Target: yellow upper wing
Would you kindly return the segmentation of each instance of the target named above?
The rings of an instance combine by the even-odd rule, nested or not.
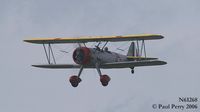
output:
[[[83,43],[92,42],[109,41],[114,42],[121,41],[125,41],[142,40],[147,40],[160,39],[165,38],[161,35],[151,34],[141,34],[139,35],[133,35],[117,36],[88,36],[82,37],[66,38],[36,38],[32,39],[24,40],[26,42],[40,44],[59,43]]]

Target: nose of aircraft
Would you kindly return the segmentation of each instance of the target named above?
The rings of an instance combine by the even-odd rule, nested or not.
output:
[[[79,47],[81,48],[76,48],[74,52],[73,53],[73,59],[75,63],[80,64],[88,64],[90,60],[90,49],[86,47]]]

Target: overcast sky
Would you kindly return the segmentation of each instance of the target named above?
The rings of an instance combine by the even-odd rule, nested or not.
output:
[[[197,97],[200,99],[200,73],[199,69],[200,57],[199,33],[200,29],[200,0],[0,0],[0,87],[0,112],[7,112],[71,112],[135,112],[133,111],[145,112],[166,111],[152,108],[152,104],[166,104],[171,103],[180,104],[177,97]],[[102,87],[96,70],[84,70],[81,76],[82,80],[78,88],[73,88],[68,81],[69,77],[78,73],[78,70],[55,70],[35,68],[31,67],[30,64],[46,63],[45,56],[41,45],[33,45],[22,41],[31,37],[67,37],[92,35],[114,35],[137,34],[145,33],[160,34],[166,37],[162,40],[148,41],[147,44],[148,56],[157,57],[161,60],[167,61],[168,65],[153,67],[146,67],[136,68],[134,76],[130,73],[130,69],[124,69],[102,70],[103,74],[107,74],[111,77],[111,81],[108,87]],[[59,56],[67,63],[72,62],[71,53],[67,54],[62,54],[65,56]],[[66,50],[71,51],[74,45],[66,45]],[[109,45],[110,49],[116,50],[116,46]],[[198,101],[199,108],[195,111],[200,111],[200,102]],[[169,111],[177,111],[175,110],[166,110]],[[118,46],[122,45],[119,42]]]

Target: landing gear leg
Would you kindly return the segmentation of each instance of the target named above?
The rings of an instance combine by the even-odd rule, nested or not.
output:
[[[97,62],[96,65],[95,65],[98,73],[101,78],[102,74],[100,70],[99,65]]]
[[[78,76],[79,78],[83,70],[83,65],[82,65],[79,71]]]
[[[80,76],[83,70],[83,66],[82,65],[79,71],[78,76],[72,75],[74,76],[71,76],[69,80],[71,84],[73,87],[77,87],[78,85],[81,81],[81,80]]]
[[[111,80],[109,76],[107,75],[102,75],[100,70],[99,65],[100,64],[96,63],[96,68],[98,73],[100,77],[100,81],[103,86],[107,86],[110,80]]]

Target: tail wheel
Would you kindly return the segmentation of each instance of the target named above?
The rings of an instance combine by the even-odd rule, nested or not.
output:
[[[69,80],[71,84],[73,87],[77,87],[78,85],[81,81],[80,77],[73,75],[75,76],[71,76]]]
[[[134,74],[134,69],[131,69],[131,73]]]
[[[109,76],[107,75],[101,75],[100,78],[100,82],[101,82],[103,86],[107,86],[110,80],[111,80]]]

